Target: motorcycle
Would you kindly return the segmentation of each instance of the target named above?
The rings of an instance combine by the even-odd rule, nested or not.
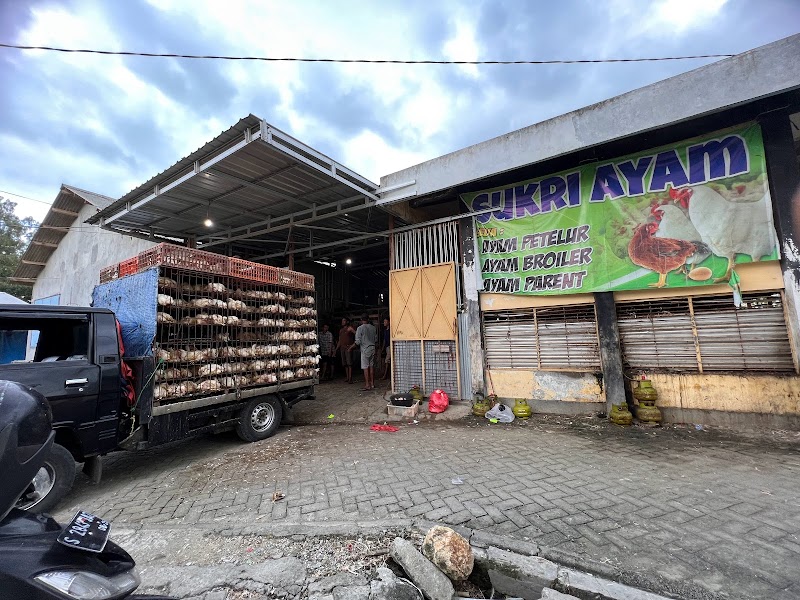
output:
[[[0,599],[27,600],[135,600],[171,600],[165,597],[132,595],[140,583],[133,558],[123,549],[109,539],[111,523],[85,511],[79,511],[64,528],[48,515],[36,514],[15,508],[15,504],[41,467],[53,443],[52,414],[47,400],[34,390],[13,382],[0,381],[0,479],[4,482],[0,489]]]

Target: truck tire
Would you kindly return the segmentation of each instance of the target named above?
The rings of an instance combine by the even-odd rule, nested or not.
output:
[[[26,491],[17,502],[16,507],[36,513],[50,512],[69,492],[73,485],[76,472],[76,463],[71,453],[66,448],[54,443],[45,462]]]
[[[239,421],[236,427],[236,432],[241,439],[248,442],[253,442],[265,439],[273,435],[281,423],[282,413],[281,401],[275,396],[262,396],[253,399],[245,405],[240,415]]]

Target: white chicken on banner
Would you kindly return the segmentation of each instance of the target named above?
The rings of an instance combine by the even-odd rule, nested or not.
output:
[[[688,210],[688,218],[700,236],[700,240],[709,248],[714,255],[727,259],[728,263],[725,274],[714,282],[729,282],[737,254],[744,254],[757,261],[773,252],[777,245],[777,238],[774,228],[769,194],[768,190],[757,200],[753,201],[743,194],[745,186],[733,191],[730,200],[708,185],[695,186],[670,190],[670,195],[683,209]]]

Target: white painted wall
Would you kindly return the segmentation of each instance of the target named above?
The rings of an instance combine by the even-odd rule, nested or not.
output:
[[[92,290],[99,282],[99,273],[100,269],[131,257],[155,245],[154,243],[104,230],[98,226],[85,223],[86,219],[98,211],[93,205],[85,204],[68,232],[50,258],[34,284],[32,298],[36,300],[57,294],[61,296],[59,305],[88,306],[91,301]]]

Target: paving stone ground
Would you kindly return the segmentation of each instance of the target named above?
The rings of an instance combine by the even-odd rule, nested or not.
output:
[[[367,424],[328,424],[282,428],[274,438],[255,444],[243,444],[233,435],[208,436],[138,453],[119,453],[107,457],[103,481],[94,487],[82,476],[56,516],[64,520],[79,506],[113,520],[116,525],[167,526],[269,523],[285,521],[344,521],[398,517],[420,518],[515,536],[622,568],[685,583],[730,598],[800,599],[800,437],[791,434],[752,436],[690,428],[622,429],[595,418],[534,417],[531,421],[496,426],[472,417],[457,422],[406,424],[396,433],[371,432]],[[276,490],[286,495],[284,501],[272,502]]]

